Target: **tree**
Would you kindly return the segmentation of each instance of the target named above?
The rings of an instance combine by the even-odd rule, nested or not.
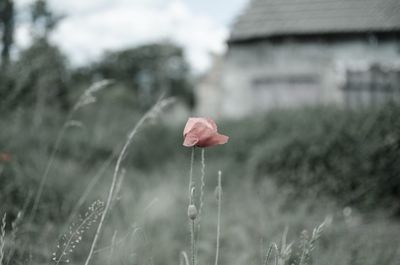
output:
[[[63,109],[69,109],[69,102],[67,96],[69,73],[65,63],[66,59],[56,46],[52,45],[45,39],[39,39],[34,42],[32,46],[21,52],[20,57],[15,63],[13,69],[14,74],[18,76],[14,82],[14,91],[9,95],[14,97],[16,104],[40,104],[37,102],[43,102],[43,104],[53,104],[57,105]]]
[[[1,60],[1,64],[3,69],[8,65],[10,58],[10,50],[12,46],[13,42],[14,26],[14,5],[13,0],[0,0],[0,26],[2,29],[2,43]]]
[[[55,106],[67,111],[70,105],[68,100],[69,74],[69,69],[67,68],[66,59],[59,49],[59,48],[49,42],[48,36],[51,31],[56,25],[60,18],[52,14],[44,0],[37,0],[31,7],[31,17],[33,38],[31,46],[26,49],[21,51],[18,59],[11,64],[7,72],[8,80],[0,84],[0,103],[4,109],[13,109],[16,105],[34,106],[34,112],[36,117],[41,117],[45,106]]]
[[[92,75],[97,76],[99,75],[104,78],[110,78],[115,80],[129,89],[135,97],[140,107],[146,108],[154,102],[161,93],[164,93],[178,97],[182,99],[192,108],[194,104],[194,97],[189,75],[189,67],[184,57],[183,49],[170,43],[155,43],[141,46],[134,48],[108,53],[102,58],[100,62],[92,66]]]
[[[31,20],[34,38],[47,39],[50,32],[56,27],[59,22],[64,16],[60,15],[56,15],[50,11],[46,0],[36,0],[31,7]]]

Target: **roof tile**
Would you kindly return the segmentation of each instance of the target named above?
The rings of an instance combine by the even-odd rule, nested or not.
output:
[[[242,15],[239,16],[233,27],[229,41],[245,40],[251,38],[266,37],[296,34],[317,34],[347,32],[376,32],[400,30],[400,0],[252,0]]]

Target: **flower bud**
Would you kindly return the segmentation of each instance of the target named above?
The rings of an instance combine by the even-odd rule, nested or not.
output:
[[[188,207],[188,216],[191,220],[195,220],[197,216],[197,209],[195,205],[194,204],[190,204]]]

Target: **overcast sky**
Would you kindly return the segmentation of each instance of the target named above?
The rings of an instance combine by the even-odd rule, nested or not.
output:
[[[248,0],[102,0],[48,0],[52,9],[58,13],[65,14],[66,18],[61,22],[53,34],[52,39],[68,56],[72,64],[79,65],[95,60],[106,50],[114,50],[159,40],[170,40],[184,47],[189,61],[196,72],[203,71],[210,65],[209,53],[213,52],[222,53],[225,48],[225,41],[229,34],[229,29],[235,17],[241,12]],[[29,31],[26,25],[20,24],[17,31],[17,43],[22,47],[29,44]],[[16,0],[18,8],[24,8],[34,0]]]

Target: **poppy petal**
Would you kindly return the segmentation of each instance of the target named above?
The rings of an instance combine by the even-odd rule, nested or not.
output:
[[[191,117],[193,118],[189,118],[185,126],[183,133],[184,136],[190,131],[192,130],[194,126],[198,123],[202,124],[206,126],[215,132],[217,131],[217,127],[215,123],[212,119],[208,118],[201,118]]]
[[[215,122],[210,118],[206,118],[206,120],[210,125],[215,132],[217,131],[217,126]]]
[[[184,140],[183,145],[189,147],[195,146],[202,147],[208,147],[221,144],[225,144],[228,141],[229,137],[218,133],[216,123],[212,119],[208,118],[199,118],[193,117],[188,119],[183,132]]]
[[[201,147],[210,147],[211,146],[225,144],[229,139],[229,137],[224,135],[218,134],[216,134],[211,137],[198,144]]]
[[[187,134],[184,139],[183,146],[190,147],[192,147],[196,145],[199,141],[198,137],[195,137],[197,136],[191,134]]]

